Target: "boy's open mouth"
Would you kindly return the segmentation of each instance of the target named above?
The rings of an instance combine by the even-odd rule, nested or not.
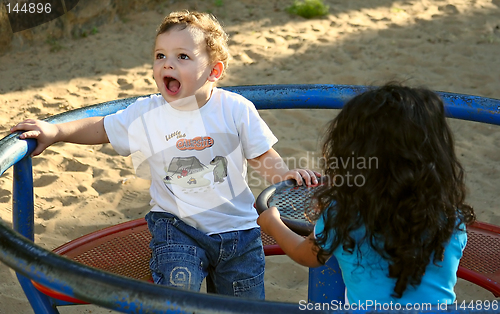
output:
[[[168,92],[169,92],[172,94],[176,94],[179,90],[181,85],[179,81],[177,79],[170,77],[164,77],[164,83]]]

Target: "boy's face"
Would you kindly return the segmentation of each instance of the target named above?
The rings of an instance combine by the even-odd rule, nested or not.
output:
[[[213,67],[206,49],[204,38],[202,33],[192,28],[188,27],[184,29],[175,28],[165,33],[158,35],[156,39],[154,53],[153,75],[159,91],[167,102],[175,106],[172,102],[191,96],[195,95],[200,108],[204,105],[210,97],[214,81],[211,74]]]

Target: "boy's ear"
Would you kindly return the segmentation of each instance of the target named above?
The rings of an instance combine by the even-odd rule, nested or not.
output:
[[[208,78],[208,80],[212,82],[216,82],[222,75],[224,68],[224,64],[220,61],[218,61],[212,68],[212,70]]]

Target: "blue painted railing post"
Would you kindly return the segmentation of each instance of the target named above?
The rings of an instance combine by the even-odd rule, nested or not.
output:
[[[14,165],[13,184],[13,228],[18,232],[30,240],[34,242],[34,201],[33,184],[32,161],[30,156],[26,156],[19,161]],[[50,299],[35,288],[29,279],[17,272],[18,279],[35,313],[40,314],[59,314],[59,311],[51,303]]]
[[[345,286],[339,266],[338,262],[334,256],[331,256],[324,266],[309,269],[308,296],[308,303],[331,303],[331,301],[338,301],[337,304],[344,303],[345,297]]]

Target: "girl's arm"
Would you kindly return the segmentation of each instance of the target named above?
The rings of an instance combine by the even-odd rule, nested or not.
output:
[[[318,183],[317,177],[321,175],[317,172],[305,169],[297,169],[289,170],[280,155],[272,148],[260,156],[253,159],[249,159],[248,162],[253,169],[255,170],[264,178],[269,182],[274,184],[289,179],[295,179],[298,185],[302,185],[304,183],[307,185],[314,185]]]
[[[26,131],[19,136],[20,139],[37,138],[37,146],[33,152],[33,156],[38,155],[49,146],[57,142],[66,142],[80,144],[97,144],[110,143],[104,128],[104,117],[91,117],[60,124],[51,124],[47,122],[39,120],[28,119],[11,128],[10,132],[21,131]]]
[[[262,231],[271,236],[272,236],[285,253],[294,261],[304,266],[311,267],[317,267],[321,265],[317,259],[317,255],[318,249],[314,243],[314,233],[310,234],[306,239],[291,230],[281,221],[279,212],[276,207],[272,207],[261,213],[256,222],[261,226]]]

